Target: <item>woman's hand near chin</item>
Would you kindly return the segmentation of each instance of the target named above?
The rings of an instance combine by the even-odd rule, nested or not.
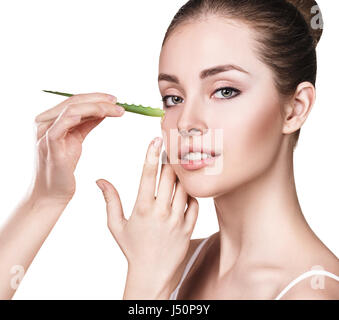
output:
[[[0,231],[0,299],[10,299],[14,294],[20,281],[24,275],[41,246],[74,194],[75,190],[75,184],[74,171],[81,154],[82,144],[87,134],[106,117],[117,117],[122,115],[124,111],[120,114],[116,101],[116,97],[101,93],[91,93],[72,96],[56,106],[38,115],[35,119],[37,127],[36,162],[36,168],[33,181],[26,195],[16,208]]]
[[[166,163],[162,164],[157,196],[155,197],[156,182],[160,152],[162,140],[155,139],[148,147],[137,198],[133,211],[128,220],[125,219],[120,199],[117,191],[112,184],[102,178],[96,182],[103,192],[106,203],[108,227],[128,261],[128,271],[124,295],[123,299],[168,299],[174,289],[172,280],[175,275],[177,269],[186,256],[190,243],[191,236],[198,216],[198,201],[185,192],[170,164]],[[173,189],[176,184],[175,192],[172,200]],[[159,141],[158,145],[154,145],[154,141]]]

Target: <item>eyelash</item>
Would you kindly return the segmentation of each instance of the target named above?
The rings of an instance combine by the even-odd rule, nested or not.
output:
[[[224,89],[229,89],[234,92],[236,92],[236,95],[234,95],[228,98],[221,98],[219,99],[223,100],[227,99],[228,100],[233,98],[239,95],[241,92],[240,90],[232,87],[222,87],[218,89],[213,93],[213,95],[219,91],[223,90]],[[170,108],[174,106],[176,105],[169,106],[165,103],[168,98],[173,97],[179,97],[177,96],[171,95],[167,95],[163,97],[162,98],[161,100],[166,108]]]

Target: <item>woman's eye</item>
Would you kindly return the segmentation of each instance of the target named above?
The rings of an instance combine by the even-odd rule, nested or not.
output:
[[[177,96],[173,96],[167,95],[168,96],[164,96],[162,99],[163,102],[165,107],[170,107],[179,103],[181,103],[177,101],[181,99],[181,98]],[[168,101],[172,102],[175,104],[170,104],[166,102]]]
[[[220,91],[222,95],[221,98],[222,99],[224,98],[229,99],[233,97],[234,97],[234,92],[236,96],[237,95],[240,93],[240,90],[230,87],[222,87],[224,88],[220,88],[214,92],[216,93]]]
[[[222,96],[221,95],[221,99],[229,99],[240,94],[240,90],[230,87],[223,87],[218,89],[213,93],[221,92]],[[165,107],[169,108],[182,102],[182,100],[180,97],[171,95],[166,95],[168,96],[164,96],[162,99],[163,102]]]

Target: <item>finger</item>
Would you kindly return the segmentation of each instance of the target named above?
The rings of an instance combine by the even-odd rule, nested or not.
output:
[[[159,183],[158,188],[157,198],[156,200],[158,203],[170,205],[173,193],[174,186],[176,179],[176,174],[173,169],[171,165],[168,163],[163,163],[162,165]]]
[[[53,125],[53,121],[49,122],[44,122],[40,123],[37,125],[36,134],[37,140],[41,140],[39,139],[44,136],[47,130]]]
[[[47,146],[49,151],[51,155],[57,156],[60,152],[60,145],[62,141],[67,134],[69,130],[79,124],[81,120],[81,115],[75,116],[69,116],[65,113],[61,113],[57,119],[53,124],[47,131],[46,134]]]
[[[114,96],[108,94],[102,93],[91,93],[87,94],[80,94],[74,95],[63,101],[54,107],[45,111],[38,115],[35,119],[36,122],[47,121],[51,120],[56,118],[68,104],[89,103],[93,103],[101,101],[105,102],[109,102],[114,104],[117,102],[117,98]]]
[[[85,138],[87,134],[107,116],[110,117],[114,117],[123,115],[125,111],[123,107],[120,111],[119,106],[114,106],[108,103],[98,102],[100,103],[90,104],[86,103],[86,104],[69,105],[61,112],[65,112],[69,116],[81,114],[81,122],[94,121],[89,123],[85,124],[80,131],[84,138]],[[54,120],[39,122],[37,125],[37,139],[39,140],[46,132],[52,125],[55,119]],[[101,118],[100,121],[96,118]]]
[[[97,119],[81,121],[78,126],[77,129],[82,139],[83,140],[84,140],[88,133],[101,122],[105,118],[100,118],[98,119]],[[36,132],[37,140],[41,140],[39,139],[44,136],[49,128],[53,125],[54,121],[49,121],[47,122],[42,122],[38,124]]]
[[[106,203],[107,219],[107,224],[109,228],[113,235],[117,235],[123,228],[127,221],[124,216],[123,210],[119,194],[115,187],[111,183],[106,180],[102,179],[98,179],[96,182],[98,186],[101,190],[103,194]]]
[[[184,222],[190,232],[192,232],[198,217],[199,205],[197,199],[193,197],[189,196],[188,197],[188,206],[185,213],[185,222]]]
[[[159,158],[161,147],[163,142],[161,137],[157,137],[149,144],[144,165],[139,187],[138,194],[136,202],[143,202],[150,203],[154,201],[154,197],[156,185],[156,179],[157,175]]]
[[[186,204],[188,200],[188,195],[185,191],[180,181],[177,181],[174,195],[172,201],[172,215],[177,217],[178,218],[184,218],[184,216]]]
[[[69,115],[81,115],[83,120],[87,120],[91,118],[114,117],[120,116],[124,113],[125,109],[124,108],[114,104],[106,102],[86,103],[82,103],[72,104],[67,105],[61,112],[65,112]],[[59,113],[56,117],[47,119],[44,121],[53,121],[59,115]]]
[[[49,138],[53,140],[59,140],[64,138],[69,130],[80,123],[81,121],[81,115],[73,115],[69,114],[66,112],[62,112],[50,127],[47,131]]]
[[[77,129],[81,135],[83,141],[92,129],[93,130],[98,124],[99,124],[105,119],[103,118],[98,118],[100,119],[89,120],[81,124],[77,127]]]

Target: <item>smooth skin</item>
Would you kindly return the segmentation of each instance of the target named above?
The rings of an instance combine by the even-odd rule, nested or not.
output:
[[[0,299],[8,299],[12,298],[20,282],[43,243],[75,193],[76,185],[74,173],[81,154],[82,144],[87,135],[106,117],[121,117],[126,110],[116,105],[117,97],[103,93],[76,94],[56,106],[38,115],[35,119],[37,127],[37,159],[35,177],[31,186],[24,198],[0,230]],[[170,165],[163,163],[161,170],[157,195],[155,198],[155,190],[159,157],[163,138],[159,137],[151,142],[148,148],[144,165],[137,198],[133,211],[129,219],[125,219],[118,193],[112,184],[102,178],[96,182],[102,190],[107,206],[107,221],[109,229],[121,248],[128,261],[128,270],[124,299],[167,299],[173,287],[172,279],[179,265],[187,254],[191,236],[198,215],[198,202],[184,191]]]
[[[339,276],[339,260],[315,234],[306,221],[298,200],[293,171],[293,155],[291,135],[301,127],[307,118],[315,102],[315,87],[309,82],[299,83],[293,96],[285,100],[280,97],[274,84],[274,75],[270,68],[257,57],[254,29],[239,21],[226,19],[211,15],[207,15],[202,18],[180,26],[169,37],[162,48],[159,65],[159,74],[167,74],[177,77],[179,84],[167,79],[158,81],[162,97],[166,96],[166,114],[161,125],[165,138],[166,151],[170,159],[176,160],[180,145],[196,144],[200,145],[213,140],[213,129],[223,129],[221,156],[214,162],[222,165],[222,171],[217,174],[206,175],[204,169],[189,171],[174,162],[172,166],[187,193],[194,197],[213,198],[219,229],[206,243],[179,291],[178,299],[274,299],[288,283],[301,274],[318,266]],[[325,288],[316,290],[311,288],[311,276],[296,285],[281,299],[339,299],[339,283],[332,278],[324,277]],[[232,70],[214,74],[204,79],[200,78],[201,70],[225,64],[237,65],[248,73]],[[189,256],[203,239],[191,240]],[[223,94],[222,87],[231,87],[240,90],[240,95],[235,92]],[[201,135],[186,135],[191,128],[196,128]],[[178,279],[182,276],[183,266],[177,272]],[[170,137],[179,144],[171,143]]]

